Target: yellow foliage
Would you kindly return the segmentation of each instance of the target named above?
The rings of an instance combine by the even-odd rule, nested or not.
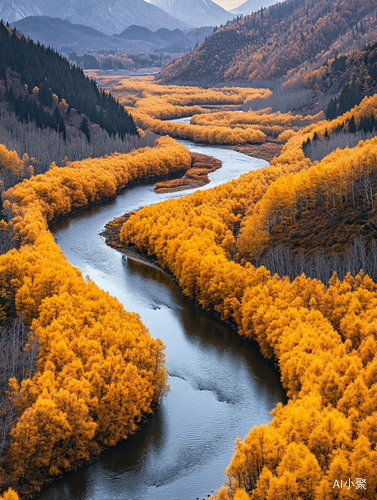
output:
[[[320,207],[336,211],[348,199],[352,199],[352,194],[355,189],[355,185],[359,178],[372,173],[375,167],[377,139],[373,139],[365,142],[361,141],[358,146],[352,149],[338,150],[325,158],[318,164],[310,169],[291,176],[280,179],[272,185],[256,208],[253,215],[253,222],[245,222],[245,227],[250,224],[270,233],[280,226],[289,224],[297,218],[316,210]]]
[[[270,107],[260,111],[250,111],[243,113],[232,111],[211,112],[202,106],[230,105],[239,106],[258,98],[267,98],[273,94],[269,89],[261,88],[228,87],[204,89],[196,87],[190,87],[158,84],[151,77],[139,78],[126,78],[119,81],[115,78],[98,76],[99,82],[107,85],[144,129],[163,135],[169,135],[177,138],[213,144],[244,144],[249,143],[260,144],[270,139],[284,143],[296,132],[309,124],[317,122],[323,118],[323,113],[312,116],[293,115],[289,113],[273,113]],[[190,124],[172,123],[165,121],[193,115]]]
[[[285,143],[294,136],[296,132],[294,130],[290,129],[289,129],[279,134],[279,135],[277,139],[279,143]]]
[[[346,116],[331,122],[321,121],[290,133],[291,127],[304,126],[300,117],[272,115],[269,127],[288,127],[281,139],[288,140],[281,155],[268,168],[247,174],[225,185],[141,209],[123,225],[120,239],[158,257],[160,264],[175,274],[184,293],[197,299],[203,307],[215,309],[223,318],[235,321],[241,334],[258,342],[263,354],[279,364],[283,384],[291,401],[285,406],[277,404],[271,424],[252,429],[244,441],[238,439],[235,453],[227,471],[227,484],[217,494],[217,500],[243,500],[247,498],[271,500],[339,498],[331,486],[336,478],[365,477],[370,488],[363,497],[372,499],[376,488],[376,416],[377,286],[367,276],[347,277],[342,283],[334,276],[328,287],[303,275],[291,283],[287,278],[272,277],[266,269],[235,262],[235,234],[243,217],[244,252],[257,252],[270,232],[282,224],[290,224],[299,210],[308,210],[321,200],[328,204],[347,191],[352,161],[363,158],[362,168],[373,168],[375,140],[360,144],[352,151],[334,153],[315,166],[303,155],[302,142],[315,132],[322,137],[326,129],[331,134]],[[149,412],[167,386],[162,343],[151,338],[137,315],[125,312],[119,302],[92,284],[85,282],[79,272],[68,264],[47,230],[48,223],[76,208],[114,195],[133,179],[189,168],[191,159],[187,149],[168,138],[162,138],[154,149],[74,163],[25,181],[6,193],[4,207],[13,214],[10,224],[23,246],[0,257],[0,287],[36,332],[40,348],[37,374],[17,389],[17,407],[20,417],[12,432],[12,444],[7,458],[15,479],[37,480],[41,468],[53,476],[86,458],[103,444],[112,445],[132,432],[142,415]],[[166,124],[161,121],[162,116],[192,112],[192,103],[234,102],[262,94],[256,89],[203,89],[156,86],[135,79],[123,81],[118,89],[136,92],[134,116],[150,128],[209,142],[232,140],[264,142],[266,134],[260,130],[268,116],[251,112],[245,123],[234,121],[234,114],[217,116],[227,126]],[[369,97],[356,110],[356,120],[375,103]],[[202,108],[196,120],[211,123],[211,116]]]
[[[335,211],[341,209],[342,205],[353,198],[359,179],[371,175],[375,172],[377,155],[376,150],[377,138],[366,141],[360,141],[357,147],[351,149],[337,150],[326,157],[320,162],[311,167],[311,161],[306,159],[308,165],[298,172],[281,178],[271,185],[259,202],[251,207],[248,216],[243,222],[239,242],[239,248],[241,257],[247,260],[255,259],[258,255],[258,251],[266,247],[269,235],[289,225],[299,218],[303,218],[319,209],[325,209]],[[286,144],[280,157],[273,160],[272,164],[277,165],[287,161],[304,157],[301,147],[303,141],[310,137],[316,132],[319,137],[324,137],[326,129],[331,136],[339,125],[354,116],[357,124],[363,116],[369,116],[377,106],[377,95],[365,98],[360,105],[335,120],[322,122],[299,131]],[[373,197],[369,197],[369,203],[373,203]]]
[[[159,175],[190,168],[191,156],[188,150],[169,137],[161,137],[154,148],[146,148],[123,155],[117,154],[107,157],[68,164],[65,168],[52,167],[47,173],[22,182],[4,193],[4,206],[10,215],[9,225],[20,239],[20,250],[12,250],[0,257],[0,290],[34,331],[39,346],[37,371],[31,380],[24,380],[19,388],[15,380],[11,381],[18,417],[18,421],[11,431],[11,445],[6,456],[7,469],[13,480],[35,486],[46,477],[56,475],[98,452],[103,445],[114,445],[134,431],[143,416],[153,411],[168,388],[162,341],[153,339],[137,314],[125,312],[121,303],[88,280],[84,280],[80,272],[69,264],[47,229],[48,223],[72,210],[114,195],[131,181],[144,177]]]
[[[242,265],[234,261],[234,233],[242,217],[253,212],[256,206],[263,219],[265,231],[291,220],[299,200],[308,198],[308,205],[315,203],[317,194],[330,197],[340,185],[341,175],[356,158],[365,158],[369,165],[374,164],[376,140],[371,140],[343,153],[335,153],[316,166],[308,169],[311,164],[304,156],[301,149],[303,130],[288,140],[281,156],[273,161],[271,167],[244,175],[239,179],[213,189],[141,209],[124,224],[121,233],[121,240],[158,257],[159,263],[175,275],[184,293],[197,299],[202,306],[216,310],[223,318],[235,321],[241,334],[258,342],[263,355],[278,362],[283,384],[291,400],[285,407],[280,403],[273,412],[274,418],[269,425],[253,429],[244,441],[238,440],[234,456],[227,470],[227,484],[218,492],[217,500],[233,499],[250,491],[251,498],[268,500],[302,498],[317,500],[323,498],[336,499],[338,492],[332,489],[335,478],[366,478],[369,485],[365,498],[372,498],[375,492],[376,440],[377,384],[375,355],[377,338],[376,331],[377,285],[361,272],[355,279],[348,275],[342,283],[334,276],[328,287],[303,275],[291,283],[287,278],[272,277],[265,268],[255,268],[249,263]],[[260,242],[259,225],[254,225],[250,230],[250,237]],[[312,134],[316,127],[327,128],[321,122],[310,129]]]
[[[161,137],[154,148],[145,148],[126,154],[120,154],[116,153],[110,156],[70,163],[64,169],[52,165],[50,169],[46,174],[34,176],[10,189],[4,194],[5,203],[10,202],[13,207],[13,211],[16,215],[10,223],[17,238],[24,243],[33,243],[41,232],[47,228],[47,224],[69,213],[73,210],[113,196],[130,182],[137,179],[170,173],[175,171],[186,170],[190,167],[191,159],[189,151],[172,139],[167,137]]]
[[[0,495],[0,500],[19,500],[19,496],[17,494],[14,490],[10,488],[10,489],[1,496]]]
[[[261,89],[229,87],[207,89],[169,85],[158,85],[149,77],[144,78],[127,78],[112,84],[111,90],[124,105],[133,107],[128,109],[145,130],[150,130],[156,133],[191,140],[195,142],[204,142],[212,144],[239,144],[252,143],[259,144],[264,142],[268,136],[276,138],[289,127],[294,125],[299,126],[319,119],[320,115],[313,117],[292,116],[291,114],[271,113],[271,110],[265,110],[265,114],[250,111],[247,113],[229,112],[212,113],[201,105],[239,105],[256,98],[268,98],[272,92],[268,89]],[[164,121],[183,117],[193,115],[191,124],[173,123]],[[113,81],[107,77],[98,79],[108,85]],[[130,101],[130,92],[134,94]]]
[[[239,489],[235,492],[234,499],[235,500],[250,500],[250,498],[246,492],[247,491]]]
[[[0,173],[3,178],[7,172],[10,172],[17,176],[20,176],[23,169],[23,165],[16,151],[10,151],[2,144],[0,144]]]
[[[323,113],[318,113],[317,115],[311,116],[294,115],[290,112],[284,114],[280,112],[273,113],[270,107],[260,111],[252,111],[250,108],[247,112],[241,113],[225,111],[199,116],[201,115],[194,116],[191,121],[192,124],[203,125],[213,124],[231,127],[243,125],[247,126],[254,125],[274,127],[281,127],[282,131],[286,127],[301,126],[304,124],[310,124],[317,121],[321,118],[323,118]]]
[[[112,445],[136,429],[136,424],[144,414],[150,412],[152,403],[156,403],[166,378],[163,368],[162,343],[151,338],[137,315],[125,312],[120,303],[92,283],[86,283],[79,273],[66,262],[51,236],[47,234],[39,237],[32,250],[26,246],[8,256],[3,257],[0,263],[2,274],[9,275],[10,269],[18,269],[18,289],[14,291],[18,314],[24,314],[35,332],[40,346],[37,372],[32,381],[24,381],[19,391],[18,409],[22,416],[11,433],[12,441],[9,457],[16,477],[22,477],[33,470],[53,464],[56,472],[69,468],[78,461],[87,459],[98,447],[97,443]],[[48,261],[54,261],[54,266],[48,266]]]

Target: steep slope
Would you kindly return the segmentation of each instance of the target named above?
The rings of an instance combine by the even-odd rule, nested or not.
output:
[[[215,26],[226,23],[229,20],[233,18],[232,14],[210,0],[192,0],[189,2],[186,0],[151,0],[153,4],[159,7],[173,16],[184,21],[188,24],[195,27],[208,26]]]
[[[148,43],[132,41],[106,35],[103,33],[90,27],[78,24],[73,24],[68,21],[57,18],[51,18],[47,16],[30,16],[10,24],[12,28],[16,27],[20,32],[43,45],[52,47],[61,52],[91,50],[95,51],[106,50],[115,50],[136,51],[140,52],[153,50],[155,46]],[[161,46],[160,42],[157,47]]]
[[[172,29],[189,27],[186,23],[173,17],[161,9],[142,0],[87,0],[85,3],[74,0],[36,0],[36,4],[44,15],[70,20],[72,23],[88,25],[98,30],[110,35],[121,32],[130,25],[137,25],[147,27],[151,29],[166,28]]]
[[[335,58],[330,59],[318,69],[307,74],[304,78],[304,82],[307,87],[315,91],[316,95],[323,93],[333,97],[328,104],[326,111],[326,118],[332,119],[343,114],[354,106],[359,104],[364,97],[376,93],[377,89],[377,42],[366,46],[359,50],[339,55]]]
[[[361,0],[357,2],[350,0],[288,0],[231,23],[218,30],[190,55],[185,55],[171,63],[159,75],[165,81],[215,80],[234,79],[271,79],[285,77],[291,69],[296,69],[302,65],[315,64],[319,67],[325,60],[341,51],[348,50],[352,47],[359,48],[374,38],[377,33],[376,18],[376,0]]]
[[[277,0],[246,0],[244,3],[237,7],[231,10],[231,12],[237,15],[249,15],[259,10],[263,7],[264,8],[273,5],[278,2],[275,1]]]
[[[11,22],[19,20],[24,18],[28,16],[37,16],[41,14],[41,12],[35,5],[33,1],[29,0],[2,0],[0,3],[0,18],[5,22]]]
[[[136,135],[137,131],[132,118],[114,98],[99,88],[94,81],[86,77],[80,68],[70,66],[69,62],[52,50],[36,44],[11,30],[0,23],[0,102],[4,102],[13,109],[21,120],[33,121],[41,128],[49,128],[61,132],[65,137],[67,126],[72,126],[80,129],[90,141],[90,123],[97,124],[111,135],[119,134],[122,138],[128,134]]]

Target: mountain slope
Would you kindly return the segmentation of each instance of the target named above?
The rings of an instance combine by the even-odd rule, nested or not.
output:
[[[304,84],[315,92],[316,97],[324,94],[332,97],[326,109],[326,119],[332,119],[341,115],[360,103],[364,97],[372,95],[377,92],[377,43],[369,44],[358,51],[354,50],[346,54],[339,55],[335,58],[330,59],[318,69],[307,74],[304,78]]]
[[[80,68],[70,66],[69,62],[54,51],[33,43],[0,23],[0,102],[4,102],[14,110],[16,114],[21,120],[34,122],[41,128],[47,127],[65,134],[66,126],[70,126],[78,128],[87,135],[89,141],[89,121],[98,125],[112,135],[118,134],[122,137],[128,134],[136,135],[137,131],[132,118],[114,98],[99,88],[94,81],[86,77]]]
[[[132,41],[106,35],[103,33],[90,27],[78,24],[73,24],[68,21],[57,18],[51,18],[47,16],[30,16],[10,24],[12,28],[16,27],[20,32],[43,45],[52,47],[61,52],[88,50],[98,51],[103,50],[115,50],[138,51],[140,52],[153,50],[155,46],[148,43]],[[157,47],[161,46],[160,42]]]
[[[231,23],[218,30],[202,44],[191,55],[185,55],[170,64],[159,75],[165,81],[187,81],[236,79],[271,79],[285,77],[290,70],[313,63],[320,65],[328,58],[341,51],[349,50],[351,47],[358,48],[372,40],[377,33],[376,18],[376,0],[361,0],[357,3],[352,0],[340,0],[340,4],[331,0],[288,0]]]
[[[161,9],[142,0],[87,0],[84,4],[75,0],[36,0],[36,4],[44,15],[70,20],[72,23],[88,25],[98,30],[110,35],[121,32],[130,25],[137,25],[147,27],[154,30],[161,28],[167,28],[172,29],[189,27],[186,23],[173,17]]]
[[[237,15],[249,15],[259,10],[263,7],[268,7],[278,2],[275,0],[246,0],[244,3],[237,7],[231,10],[231,12]]]
[[[24,18],[28,16],[37,16],[41,14],[41,11],[35,6],[34,2],[27,0],[2,0],[0,3],[0,18],[5,22],[11,22],[19,20]]]
[[[184,21],[188,24],[195,27],[208,26],[215,26],[226,23],[229,20],[233,18],[232,14],[210,0],[192,0],[189,2],[186,0],[152,0],[153,4],[159,7],[173,16]]]
[[[213,27],[205,27],[195,28],[187,33],[182,39],[160,50],[162,52],[166,52],[174,54],[183,54],[187,52],[191,52],[195,47],[204,41],[206,37],[210,36],[213,32]]]

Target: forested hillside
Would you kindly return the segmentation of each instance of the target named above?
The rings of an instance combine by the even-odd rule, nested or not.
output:
[[[335,273],[329,281],[310,278],[301,272],[291,280],[287,272],[275,276],[263,266],[254,267],[243,252],[244,262],[237,262],[237,253],[265,243],[269,235],[322,208],[333,214],[341,212],[346,203],[374,207],[377,138],[362,142],[353,149],[335,152],[316,165],[303,155],[302,142],[315,134],[323,138],[353,116],[356,123],[376,108],[377,96],[365,99],[361,105],[336,120],[319,122],[297,132],[287,142],[281,155],[273,160],[269,167],[248,173],[229,183],[182,198],[169,200],[134,212],[121,229],[121,241],[157,257],[159,264],[173,273],[184,293],[196,299],[204,308],[213,309],[224,319],[234,322],[241,334],[259,343],[262,354],[279,365],[282,382],[290,399],[287,405],[279,403],[272,413],[273,419],[269,424],[253,428],[244,440],[237,439],[233,458],[226,470],[226,483],[215,496],[216,500],[338,500],[342,498],[375,500],[377,491],[376,465],[377,367],[376,303],[377,287],[365,270],[377,253],[375,244],[358,269],[354,265],[363,243],[357,240],[346,256],[352,272],[339,277]],[[351,478],[346,493],[333,486],[339,477]],[[361,478],[365,487],[361,494],[350,484],[361,484],[357,478]],[[240,222],[242,226],[241,237],[237,240]],[[334,239],[338,236],[331,233],[327,236]]]
[[[88,79],[80,68],[70,66],[69,62],[53,50],[34,43],[8,27],[1,23],[0,28],[0,102],[7,102],[21,120],[34,121],[42,128],[47,127],[57,130],[65,136],[67,122],[71,123],[71,113],[74,109],[80,121],[77,125],[89,138],[88,119],[92,124],[97,124],[111,135],[119,134],[123,139],[127,134],[138,134],[131,116],[121,107],[113,97],[100,89],[93,80]]]
[[[139,135],[132,117],[112,95],[98,87],[95,81],[85,76],[81,68],[70,64],[67,60],[51,49],[27,39],[18,32],[0,23],[0,130],[1,142],[10,150],[16,150],[19,157],[32,168],[20,169],[21,177],[14,172],[8,173],[2,180],[1,189],[7,189],[24,178],[47,171],[53,161],[58,166],[62,166],[68,161],[76,161],[91,157],[115,153],[126,153],[135,148],[153,145],[155,138],[148,134]]]
[[[359,48],[372,40],[377,33],[376,20],[376,6],[374,0],[361,0],[357,2],[350,0],[331,1],[327,0],[288,0],[233,22],[219,29],[191,54],[186,54],[169,65],[159,74],[163,81],[185,81],[237,79],[253,80],[258,79],[273,79],[286,76],[290,70],[315,63],[319,66],[329,58],[352,47]]]
[[[367,95],[371,95],[376,92],[377,80],[377,43],[372,43],[359,50],[340,55],[327,61],[320,68],[309,73],[304,78],[304,83],[306,87],[312,89],[317,96],[324,92],[333,92],[334,94],[340,91],[339,96],[330,100],[326,110],[326,118],[331,119],[341,115],[359,103]]]
[[[331,121],[324,121],[303,129],[285,145],[285,152],[308,155],[308,151],[324,151],[319,163],[309,163],[307,168],[294,175],[281,178],[271,185],[259,202],[250,209],[243,221],[237,244],[239,256],[244,262],[248,261],[266,266],[271,272],[286,275],[293,279],[305,272],[306,276],[317,278],[327,283],[335,270],[343,279],[350,270],[355,276],[362,268],[372,279],[377,279],[377,268],[368,255],[373,259],[377,234],[375,196],[377,187],[376,168],[376,142],[374,121],[377,108],[377,96],[367,97],[360,104],[344,115]],[[358,242],[350,249],[350,243],[356,238]],[[335,149],[344,140],[343,149]]]
[[[120,154],[68,164],[63,168],[52,167],[47,173],[23,181],[3,194],[5,216],[8,222],[0,221],[0,242],[13,239],[18,247],[0,256],[0,326],[3,321],[10,327],[0,331],[0,345],[2,349],[2,362],[0,366],[0,491],[12,485],[24,498],[40,489],[41,483],[50,477],[54,477],[97,454],[105,446],[111,446],[134,432],[142,417],[152,412],[168,389],[162,341],[152,338],[137,314],[126,312],[119,301],[102,290],[88,278],[84,279],[79,270],[70,265],[48,230],[48,223],[74,211],[112,196],[132,181],[188,169],[191,164],[191,155],[187,149],[170,138],[160,138],[153,148],[143,148],[124,155]],[[22,167],[16,154],[0,146],[0,165],[16,168]],[[18,496],[13,493],[0,499],[17,500]],[[18,346],[20,353],[13,352]]]

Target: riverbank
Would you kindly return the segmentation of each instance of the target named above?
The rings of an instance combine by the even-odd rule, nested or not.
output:
[[[99,234],[104,238],[107,245],[115,249],[131,260],[142,263],[159,270],[168,276],[177,286],[180,292],[183,293],[178,281],[174,274],[164,268],[158,264],[158,260],[156,256],[141,252],[134,245],[127,245],[122,242],[120,238],[120,233],[124,223],[136,212],[134,211],[125,214],[121,217],[115,219],[106,224],[105,229]],[[213,310],[207,310],[224,324],[238,333],[238,328],[235,322],[222,319],[220,314]],[[204,308],[195,298],[194,300],[195,306],[200,308]],[[250,340],[245,337],[246,340]],[[256,346],[259,345],[255,343]]]
[[[280,155],[284,145],[272,142],[267,142],[260,145],[254,145],[250,144],[246,145],[237,145],[227,148],[244,154],[251,157],[256,158],[263,159],[270,162],[274,158]]]
[[[131,245],[127,245],[120,240],[120,233],[124,223],[128,221],[131,216],[137,212],[133,211],[125,214],[107,223],[104,230],[99,234],[104,238],[107,245],[116,250],[128,259],[148,266],[158,270],[166,275],[176,284],[179,291],[184,296],[182,289],[179,285],[179,282],[175,275],[168,270],[159,265],[157,256],[148,254],[139,250],[136,246]],[[233,330],[249,343],[251,343],[260,353],[260,346],[256,341],[245,336],[239,334],[239,329],[236,323],[232,321],[223,319],[219,313],[212,309],[205,309],[209,313],[214,316],[225,325]],[[266,359],[267,363],[272,365],[278,370],[280,370],[276,362],[271,360]],[[204,309],[197,299],[192,299],[196,308]]]
[[[166,179],[168,181],[171,179],[173,181],[178,177],[184,175],[188,170],[181,170],[176,172],[168,174],[146,177],[129,182],[126,186],[121,189],[118,189],[115,194],[109,197],[104,198],[73,209],[69,212],[52,220],[48,224],[48,228],[50,228],[60,221],[72,216],[78,214],[84,210],[95,207],[116,199],[120,194],[131,187],[139,185],[146,185],[152,182]]]
[[[131,181],[121,189],[118,189],[113,196],[101,199],[73,209],[68,213],[54,219],[47,224],[50,229],[54,224],[60,221],[78,213],[86,209],[94,207],[115,199],[124,191],[129,188],[138,185],[149,184],[155,181],[160,181],[155,183],[155,192],[160,194],[177,192],[178,191],[196,188],[206,185],[210,182],[208,174],[213,172],[222,167],[222,162],[210,156],[196,153],[191,153],[191,166],[188,170],[184,169],[176,172],[163,175],[156,175],[145,177]]]
[[[191,167],[181,179],[170,180],[161,182],[155,184],[155,192],[160,194],[165,193],[170,193],[195,188],[201,187],[211,182],[210,181],[208,174],[213,172],[222,167],[222,162],[212,157],[206,155],[195,153],[191,153]]]
[[[150,416],[145,426],[116,447],[105,450],[97,460],[44,487],[39,500],[101,500],[113,498],[143,498],[147,500],[164,500],[168,498],[203,499],[223,485],[223,472],[232,457],[235,437],[246,435],[251,427],[271,421],[269,413],[279,401],[285,401],[285,392],[281,385],[279,373],[272,364],[263,358],[253,342],[247,342],[215,315],[181,293],[168,273],[162,271],[154,259],[131,252],[129,248],[123,252],[110,247],[99,234],[108,222],[122,215],[167,199],[185,196],[195,190],[174,193],[156,194],[153,182],[131,185],[112,200],[84,210],[59,222],[52,228],[53,234],[69,262],[112,296],[118,298],[128,310],[138,314],[154,339],[159,337],[166,346],[166,368],[169,375],[170,390],[159,411]],[[192,152],[214,156],[224,165],[210,175],[211,182],[200,189],[208,189],[228,182],[251,170],[267,167],[267,163],[230,150],[184,142]]]
[[[145,264],[162,272],[171,278],[172,281],[178,285],[178,279],[171,273],[158,264],[158,258],[154,255],[151,256],[146,253],[142,252],[136,247],[132,245],[127,245],[122,242],[120,238],[120,233],[124,223],[128,221],[131,216],[136,213],[136,211],[132,211],[107,223],[104,230],[99,234],[104,238],[107,245],[115,249],[128,258],[137,262]]]
[[[116,446],[120,446],[132,437],[138,434],[147,425],[149,420],[153,418],[160,409],[160,405],[151,405],[152,412],[144,414],[133,432],[125,439],[118,441],[115,446],[106,446],[102,445],[99,449],[88,458],[77,463],[71,469],[59,474],[56,476],[47,478],[38,485],[39,491],[38,489],[25,495],[26,494],[19,493],[20,500],[35,500],[40,498],[41,493],[45,487],[57,484],[62,480],[92,464],[97,460],[99,460],[105,452]]]

